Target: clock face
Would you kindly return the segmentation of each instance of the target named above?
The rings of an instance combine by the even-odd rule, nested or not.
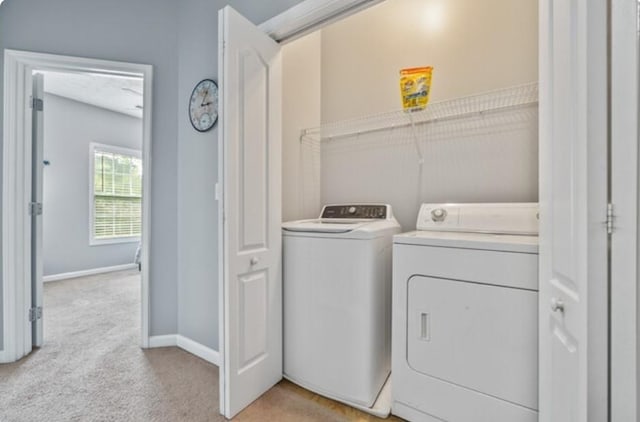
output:
[[[191,95],[189,106],[189,115],[191,123],[195,129],[201,132],[205,132],[211,129],[217,121],[218,117],[218,88],[216,83],[210,79],[204,79],[196,85]]]

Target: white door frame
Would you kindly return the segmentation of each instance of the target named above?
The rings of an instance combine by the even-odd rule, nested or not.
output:
[[[280,44],[285,44],[296,39],[330,24],[381,2],[385,0],[305,0],[268,20],[259,25],[259,28]]]
[[[88,72],[116,76],[140,77],[144,79],[143,142],[143,163],[144,169],[142,209],[142,243],[141,320],[141,347],[149,348],[149,260],[151,216],[151,160],[152,86],[153,66],[147,65],[11,50],[4,51],[4,127],[3,131],[2,232],[3,349],[0,353],[0,363],[17,361],[32,349],[26,333],[32,329],[26,313],[31,304],[30,286],[30,246],[31,220],[28,214],[28,206],[31,190],[31,110],[28,103],[31,90],[31,75],[34,70],[73,72]]]
[[[640,291],[638,287],[638,262],[640,250],[638,246],[638,211],[640,207],[638,158],[639,148],[638,114],[640,110],[639,99],[639,47],[637,27],[638,5],[637,0],[614,0],[611,14],[611,200],[613,205],[614,225],[611,237],[611,356],[611,422],[637,421],[639,416],[638,401],[638,350],[638,303]]]

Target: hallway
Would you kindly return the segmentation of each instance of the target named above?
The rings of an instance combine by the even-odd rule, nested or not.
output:
[[[154,349],[144,351],[139,347],[140,337],[139,273],[134,270],[45,283],[44,324],[45,342],[43,347],[18,363],[0,366],[0,420],[9,422],[33,420],[64,421],[110,420],[127,421],[214,420],[205,416],[217,415],[217,368],[177,348]]]

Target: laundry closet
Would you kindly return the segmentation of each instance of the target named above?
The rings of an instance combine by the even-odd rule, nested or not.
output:
[[[507,0],[388,0],[283,46],[283,221],[317,217],[322,204],[358,202],[390,204],[404,231],[414,230],[420,204],[426,202],[536,202],[538,198],[538,138],[537,99],[538,61],[538,2],[530,0],[515,3]],[[434,66],[430,102],[425,113],[416,113],[414,129],[402,108],[399,86],[399,69],[419,66]]]
[[[283,224],[284,376],[306,388],[383,418],[390,412],[410,420],[490,420],[537,421],[537,253],[538,147],[538,37],[537,2],[449,0],[388,0],[283,46],[283,221],[315,219]],[[399,81],[400,69],[433,66],[430,103],[425,110],[409,113],[402,110]],[[363,226],[388,225],[391,217],[408,234],[392,241],[389,232],[369,242],[379,248],[365,259]],[[420,243],[421,230],[451,231],[501,233],[505,238],[461,234],[454,243],[444,244],[439,233],[435,242]],[[383,351],[390,342],[391,313],[394,321],[393,357],[395,376],[391,369]],[[455,271],[476,260],[489,262],[494,268],[469,267],[469,271]],[[511,307],[511,321],[499,317],[502,306]],[[391,307],[391,250],[393,246],[393,311]],[[379,296],[371,295],[368,284],[382,285]],[[502,267],[517,268],[503,277],[496,277]],[[379,353],[367,353],[365,344],[378,345]],[[355,380],[372,379],[358,391]],[[447,283],[448,277],[462,277],[463,283]],[[497,318],[492,330],[482,333],[492,319]],[[364,376],[360,363],[374,369]],[[451,337],[469,337],[442,341],[442,332]],[[361,303],[368,300],[377,305],[370,309]],[[359,276],[372,273],[370,284]],[[375,216],[385,206],[384,218]],[[446,350],[463,346],[469,351]],[[474,207],[449,204],[482,204]]]

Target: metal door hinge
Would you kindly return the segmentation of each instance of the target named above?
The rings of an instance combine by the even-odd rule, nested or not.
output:
[[[43,207],[42,203],[36,202],[30,202],[29,205],[29,215],[32,216],[42,215],[43,211]]]
[[[42,314],[43,312],[42,307],[35,307],[29,309],[29,320],[30,322],[34,322],[40,319],[42,319]]]
[[[607,210],[606,225],[607,234],[612,234],[614,230],[614,221],[615,217],[613,204],[608,202],[607,206]]]
[[[35,97],[31,97],[30,108],[31,108],[37,111],[43,111],[43,108],[44,104],[43,99],[40,99]]]

